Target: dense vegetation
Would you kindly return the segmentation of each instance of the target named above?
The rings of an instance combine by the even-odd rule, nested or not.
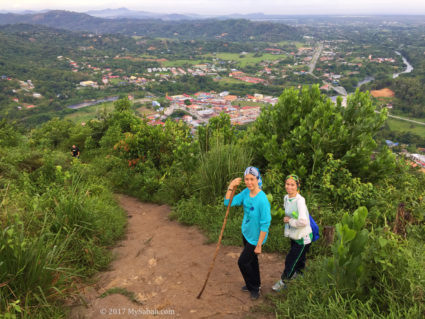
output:
[[[264,175],[264,192],[274,194],[273,208],[281,205],[284,192],[284,176],[291,171],[302,177],[302,194],[306,197],[309,210],[320,225],[336,225],[336,241],[329,249],[322,240],[314,244],[307,274],[290,284],[288,290],[267,299],[268,309],[283,318],[308,317],[314,316],[330,318],[353,316],[359,318],[418,318],[424,315],[424,262],[425,174],[413,169],[401,158],[397,159],[385,148],[379,149],[374,139],[385,118],[385,112],[375,113],[375,106],[366,94],[358,92],[349,99],[347,108],[333,104],[314,87],[300,90],[285,90],[274,107],[266,106],[257,120],[246,132],[233,129],[228,115],[212,118],[208,126],[201,126],[193,136],[185,124],[168,120],[164,126],[151,126],[133,114],[130,101],[123,99],[116,101],[114,111],[97,120],[92,120],[83,127],[66,120],[54,119],[24,135],[19,134],[13,126],[3,121],[0,127],[0,155],[1,219],[0,249],[3,257],[0,263],[0,308],[3,312],[28,318],[63,317],[65,312],[59,305],[63,299],[75,293],[75,281],[104,268],[109,259],[104,250],[123,233],[125,218],[111,196],[112,191],[125,192],[146,201],[168,203],[174,207],[173,217],[182,223],[200,226],[213,242],[217,239],[223,216],[223,191],[231,178],[241,175],[247,165],[256,164]],[[234,209],[230,217],[224,239],[225,244],[239,245],[242,210]],[[289,243],[282,235],[282,223],[273,223],[265,250],[285,253]],[[76,143],[82,151],[82,158],[71,160],[68,147]]]
[[[182,223],[200,227],[213,242],[217,239],[223,216],[223,193],[230,179],[241,175],[247,165],[258,166],[264,177],[264,192],[274,194],[273,209],[283,204],[284,178],[288,173],[297,173],[302,179],[301,191],[313,216],[321,226],[336,226],[336,239],[330,248],[322,240],[314,244],[305,276],[291,283],[286,291],[268,298],[264,309],[280,318],[419,318],[425,316],[425,260],[423,254],[425,247],[425,175],[412,167],[402,156],[396,157],[384,144],[385,137],[413,145],[425,145],[425,140],[410,132],[394,132],[389,129],[386,110],[378,107],[368,94],[358,91],[348,98],[347,107],[332,103],[314,86],[282,91],[282,87],[319,83],[314,76],[292,72],[306,70],[306,64],[293,66],[298,45],[314,45],[307,43],[272,43],[264,42],[299,38],[299,32],[285,25],[249,22],[244,20],[178,22],[117,20],[105,27],[105,20],[67,12],[52,12],[33,16],[1,16],[3,23],[28,22],[27,18],[39,18],[43,24],[64,28],[101,29],[108,33],[120,29],[124,34],[92,34],[60,30],[38,25],[4,25],[0,30],[0,317],[57,318],[67,316],[62,301],[77,294],[77,284],[106,267],[110,260],[109,249],[124,233],[126,218],[113,197],[114,191],[130,194],[142,200],[170,204],[173,208],[172,217]],[[323,20],[320,28],[311,28],[309,18],[303,17],[301,31],[322,40],[333,39],[342,49],[337,57],[346,63],[319,65],[323,71],[338,73],[351,72],[344,54],[369,54],[375,56],[390,56],[398,49],[416,67],[411,74],[392,79],[388,76],[401,65],[400,58],[393,66],[368,62],[351,77],[340,82],[350,90],[355,90],[357,80],[372,74],[376,79],[361,90],[389,87],[395,92],[395,113],[424,118],[424,95],[423,29],[414,16],[405,27],[387,25],[381,19],[363,18],[363,22],[350,19],[340,25],[339,17]],[[117,101],[113,111],[104,110],[84,126],[63,119],[68,104],[111,96],[180,94],[211,90],[226,91],[242,96],[259,92],[281,97],[275,106],[265,105],[257,121],[241,130],[231,126],[229,115],[222,114],[193,131],[184,123],[167,120],[164,126],[151,126],[133,112],[136,106],[124,98]],[[282,50],[276,69],[292,64],[285,75],[273,70],[274,79],[265,85],[239,82],[222,82],[212,77],[180,75],[167,81],[154,81],[142,87],[120,81],[103,89],[77,87],[80,81],[91,80],[100,83],[105,73],[89,70],[89,66],[118,76],[142,75],[145,70],[181,60],[184,67],[207,61],[254,74],[265,69],[262,62],[243,64],[229,58],[233,54],[241,59],[242,51],[250,52],[253,61],[271,47]],[[223,240],[225,244],[240,245],[241,209],[232,209]],[[265,251],[286,253],[289,242],[282,236],[283,224],[273,222]],[[69,149],[74,143],[82,150],[81,159],[71,159]],[[41,99],[33,96],[27,80],[32,81]],[[36,103],[36,109],[18,109],[17,105]],[[142,28],[145,36],[127,37]],[[78,71],[69,66],[74,59],[79,65]],[[384,24],[380,34],[373,27]],[[217,74],[226,78],[228,71]]]
[[[425,83],[424,36],[425,27],[420,25],[415,28],[403,28],[392,33],[392,37],[395,42],[392,46],[399,50],[414,67],[412,72],[396,78],[396,79],[382,78],[372,84],[367,88],[378,89],[388,87],[394,91],[395,97],[393,104],[395,107],[394,113],[417,118],[425,118],[425,96],[422,88]]]
[[[157,56],[170,61],[186,58],[187,62],[201,60],[212,62],[212,53],[219,52],[239,53],[243,51],[254,51],[268,46],[267,42],[235,42],[220,40],[164,40],[149,38],[135,38],[117,34],[105,34],[97,36],[91,34],[74,32],[37,25],[20,24],[0,26],[0,118],[19,121],[23,126],[33,127],[51,119],[55,116],[63,116],[71,112],[66,106],[88,100],[128,94],[139,96],[144,94],[139,86],[120,80],[114,85],[100,89],[79,87],[79,82],[89,80],[101,83],[102,77],[106,75],[105,70],[121,77],[135,75],[143,76],[148,68],[160,67],[160,63],[150,56],[150,48],[154,47]],[[235,94],[241,95],[252,94],[253,90],[266,94],[279,95],[281,91],[281,83],[268,86],[261,84],[249,85],[245,83],[233,83],[229,84],[216,82],[210,77],[182,76],[179,81],[163,81],[152,82],[145,88],[156,95],[188,93],[213,90],[221,91],[230,90]],[[34,89],[25,88],[20,81],[25,82],[29,80],[33,81]],[[24,104],[37,104],[35,109],[17,108]],[[79,64],[78,73],[70,64],[72,60]],[[41,93],[41,98],[34,97],[33,93]],[[93,71],[89,66],[97,68],[103,72]],[[289,49],[293,49],[292,45],[285,45]],[[148,58],[139,58],[148,54]],[[201,49],[195,51],[194,47]]]
[[[16,132],[14,127],[3,122],[0,129],[0,192],[1,196],[0,233],[0,318],[11,318],[58,318],[64,316],[63,301],[77,293],[77,283],[100,270],[105,269],[111,259],[109,248],[125,231],[126,217],[113,198],[110,182],[96,173],[94,166],[82,163],[78,160],[71,161],[70,157],[61,146],[72,142],[80,134],[74,129],[74,135],[69,139],[58,130],[47,133],[51,137],[56,136],[56,141],[50,141],[43,145]]]
[[[284,24],[278,24],[267,22],[253,22],[241,19],[223,20],[169,21],[150,19],[141,20],[137,19],[103,19],[80,13],[63,11],[50,11],[45,13],[24,15],[6,14],[0,14],[0,18],[1,24],[9,24],[24,23],[39,24],[52,27],[76,31],[82,31],[98,33],[110,33],[156,37],[161,37],[183,39],[214,39],[217,37],[222,37],[227,41],[272,41],[295,40],[301,37],[296,28],[288,26]]]

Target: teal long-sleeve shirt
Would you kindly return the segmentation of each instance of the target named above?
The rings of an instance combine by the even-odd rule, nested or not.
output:
[[[263,242],[263,245],[266,241],[268,236],[268,232],[271,221],[270,204],[264,192],[260,191],[255,197],[250,197],[250,192],[248,188],[245,188],[244,190],[234,197],[231,206],[239,206],[243,205],[244,210],[244,214],[241,229],[243,235],[249,243],[256,246],[258,242],[260,231],[266,232],[266,236]],[[224,205],[227,206],[229,202],[229,198],[224,200]]]

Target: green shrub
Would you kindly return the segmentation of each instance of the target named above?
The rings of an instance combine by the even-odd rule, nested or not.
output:
[[[5,284],[0,287],[0,311],[12,317],[18,315],[25,318],[51,318],[64,316],[63,301],[73,290],[72,280],[77,276],[89,276],[106,267],[110,260],[111,255],[107,248],[122,236],[127,220],[123,211],[119,208],[110,191],[110,182],[100,175],[96,175],[98,169],[76,159],[71,161],[66,153],[54,152],[42,154],[24,147],[10,149],[6,156],[2,156],[2,162],[10,167],[10,175],[0,176],[1,211],[0,218],[2,229],[0,233],[0,283]],[[28,163],[28,172],[19,172],[18,167],[24,162]],[[37,158],[36,165],[31,162]]]
[[[22,139],[22,136],[18,133],[17,128],[10,124],[6,119],[2,119],[1,121],[0,119],[0,147],[4,147],[17,146]]]
[[[69,255],[66,250],[69,244],[74,238],[74,234],[70,233],[68,237],[63,237],[61,233],[53,234],[48,231],[48,222],[46,218],[44,221],[44,226],[36,237],[29,236],[25,231],[23,223],[16,214],[13,221],[3,228],[0,234],[0,251],[2,258],[0,262],[0,282],[6,285],[0,288],[0,310],[5,311],[8,307],[8,303],[18,298],[25,307],[35,307],[45,304],[62,296],[73,276],[78,273],[78,269],[63,266],[70,263]]]
[[[343,216],[342,221],[336,225],[337,240],[332,247],[333,256],[329,257],[325,266],[326,269],[323,280],[331,285],[335,285],[335,289],[344,295],[348,295],[361,293],[364,288],[363,284],[365,280],[365,245],[368,239],[368,230],[364,229],[367,213],[367,209],[363,207],[356,210],[352,216],[347,213]]]
[[[337,239],[332,248],[333,256],[327,258],[319,257],[309,262],[307,270],[302,277],[298,277],[290,282],[287,289],[276,295],[269,296],[269,301],[278,318],[410,318],[422,318],[425,313],[425,258],[423,253],[424,243],[415,241],[407,241],[386,229],[380,228],[368,232],[364,229],[367,212],[365,208],[360,208],[350,217],[347,213],[337,227]]]
[[[243,146],[236,144],[223,144],[217,140],[216,144],[211,145],[211,149],[207,153],[201,154],[199,166],[195,176],[195,189],[199,191],[200,197],[203,203],[213,203],[217,197],[224,196],[224,191],[226,190],[229,183],[233,178],[242,177],[245,169],[251,163],[251,154]]]

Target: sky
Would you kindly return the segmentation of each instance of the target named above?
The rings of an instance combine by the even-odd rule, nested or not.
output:
[[[220,15],[238,13],[243,14],[250,13],[281,14],[334,14],[343,15],[374,14],[425,14],[425,0],[419,0],[299,0],[123,0],[119,1],[103,0],[0,0],[0,10],[13,11],[54,9],[67,10],[81,12],[110,8],[114,9],[124,7],[133,10],[163,13],[195,13],[207,15]]]

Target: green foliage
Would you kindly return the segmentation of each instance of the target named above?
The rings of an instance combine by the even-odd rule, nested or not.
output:
[[[224,144],[217,139],[217,142],[211,146],[209,151],[200,155],[200,160],[198,169],[195,176],[194,186],[199,193],[200,198],[203,203],[209,203],[214,202],[216,198],[223,196],[223,192],[231,180],[243,174],[244,170],[251,162],[251,155],[249,151],[241,145],[235,144]]]
[[[30,136],[30,142],[32,146],[36,146],[45,149],[50,149],[69,150],[73,144],[78,146],[81,151],[84,149],[86,139],[90,136],[91,132],[89,127],[78,125],[69,120],[64,120],[57,118],[55,118],[32,130]]]
[[[130,194],[144,200],[157,200],[158,196],[164,196],[163,201],[174,202],[189,192],[187,185],[194,171],[197,161],[198,144],[193,139],[188,126],[181,122],[166,121],[165,127],[149,125],[146,121],[141,121],[128,111],[116,112],[108,120],[108,128],[100,139],[99,143],[103,150],[102,155],[109,154],[103,158],[96,158],[99,174],[108,176],[117,191]],[[92,147],[96,147],[93,139],[88,139]],[[132,123],[129,125],[121,125],[125,114],[125,123]],[[157,191],[161,193],[156,196]]]
[[[395,168],[395,162],[393,154],[386,148],[375,155],[375,160],[371,159],[377,145],[373,137],[385,121],[385,113],[376,114],[374,106],[367,95],[358,91],[348,98],[347,107],[342,107],[340,99],[335,106],[326,96],[321,95],[317,85],[310,88],[304,87],[301,92],[294,89],[284,91],[276,105],[264,107],[260,116],[249,131],[244,141],[246,145],[253,150],[254,162],[261,168],[266,169],[273,174],[269,178],[272,193],[284,191],[282,183],[284,175],[295,172],[304,181],[305,189],[322,189],[323,193],[331,200],[341,203],[341,207],[354,207],[365,204],[365,194],[371,190],[371,185],[363,182],[381,179],[393,172]]]
[[[370,219],[374,224],[384,226],[394,222],[399,204],[405,205],[405,210],[410,214],[413,219],[422,224],[425,219],[425,189],[425,174],[420,171],[416,171],[410,167],[410,163],[400,158],[396,167],[395,174],[379,182],[374,184],[375,193],[371,200],[373,205],[370,209]]]
[[[17,131],[16,127],[10,124],[4,119],[0,121],[0,147],[11,146],[17,146],[19,142],[21,137]]]
[[[131,108],[131,104],[127,97],[122,99],[120,99],[115,102],[114,103],[115,110],[116,112],[120,112],[129,111]]]
[[[3,259],[0,264],[1,276],[0,281],[7,286],[0,289],[0,309],[6,307],[4,303],[17,297],[23,299],[27,305],[43,304],[45,300],[51,300],[56,296],[63,294],[72,276],[74,276],[73,271],[70,267],[63,267],[66,263],[70,264],[69,255],[65,253],[70,242],[73,238],[72,234],[66,238],[61,238],[60,234],[54,235],[50,234],[44,226],[40,231],[40,236],[36,238],[31,238],[25,232],[22,221],[17,220],[16,214],[15,221],[3,230],[0,235],[0,248]]]
[[[326,163],[323,168],[323,172],[316,184],[316,192],[320,194],[323,202],[331,202],[335,207],[339,207],[352,209],[364,205],[369,206],[371,203],[371,198],[374,194],[373,184],[369,182],[364,184],[359,177],[353,177],[351,172],[343,166],[342,160],[334,160],[332,154],[329,154]]]
[[[31,134],[32,139],[34,144],[42,147],[46,147],[57,148],[61,146],[64,147],[64,142],[69,140],[71,127],[75,125],[71,121],[67,120],[60,120],[59,118],[55,118],[50,121],[44,124],[39,128],[33,130]]]
[[[171,166],[167,169],[166,176],[157,195],[162,201],[173,205],[182,199],[191,197],[195,189],[194,184],[196,168],[199,163],[199,144],[197,140],[190,138],[188,134],[186,134],[176,139],[176,143],[177,147],[173,150],[173,155],[174,161]]]
[[[149,19],[131,19],[121,20],[101,19],[73,12],[61,11],[56,11],[51,13],[47,12],[38,16],[36,24],[46,25],[51,27],[69,29],[73,31],[84,31],[95,32],[102,29],[105,34],[126,34],[130,36],[136,35],[162,38],[195,39],[215,40],[218,34],[226,33],[226,41],[237,41],[235,42],[251,41],[255,38],[265,42],[270,41],[280,41],[290,39],[300,39],[299,30],[284,24],[265,22],[258,22],[241,19],[218,20],[214,19],[198,20],[189,20],[180,22]],[[2,18],[6,24],[21,23],[35,23],[30,15],[17,16],[15,15],[6,15]],[[107,41],[102,41],[102,44],[107,44]]]
[[[285,172],[296,172],[302,178],[320,173],[322,163],[326,161],[327,154],[334,154],[335,159],[341,159],[355,175],[368,172],[368,166],[371,162],[370,157],[377,144],[373,141],[373,136],[382,125],[385,119],[385,114],[376,115],[374,106],[366,95],[358,91],[348,99],[347,107],[343,108],[340,101],[335,105],[321,93],[316,85],[310,88],[304,88],[301,93],[293,89],[284,91],[276,105],[265,107],[250,133],[248,143],[254,148],[255,162],[264,167],[277,168]]]
[[[397,109],[402,111],[403,113],[413,117],[421,118],[425,118],[424,103],[425,95],[422,88],[424,83],[424,78],[417,77],[411,78],[399,77],[391,83],[391,89],[393,89],[396,97],[397,98],[394,104],[397,106]]]
[[[282,37],[282,30],[294,31],[286,26],[234,20],[181,23],[169,28],[169,22],[139,22],[129,28],[128,22],[119,22],[120,32],[130,32],[143,24],[145,32],[167,34],[172,37],[187,37],[192,41],[172,41],[146,38],[142,40],[116,35],[93,37],[28,25],[0,27],[0,64],[9,80],[0,80],[0,116],[7,118],[0,123],[0,282],[0,317],[63,317],[62,301],[72,293],[75,277],[89,276],[105,267],[111,259],[108,248],[123,234],[126,219],[114,200],[111,191],[127,193],[147,201],[167,202],[174,205],[172,217],[187,225],[198,225],[212,242],[217,240],[224,216],[223,193],[232,178],[240,176],[252,158],[263,174],[264,191],[274,195],[273,210],[275,216],[264,251],[286,252],[290,242],[283,236],[282,209],[285,175],[296,172],[302,179],[301,189],[310,211],[320,225],[336,225],[337,240],[330,249],[316,242],[304,276],[290,283],[287,291],[271,299],[273,312],[280,318],[421,318],[424,313],[425,174],[413,169],[401,157],[396,161],[389,148],[379,147],[374,138],[388,136],[388,132],[377,134],[385,119],[385,111],[377,112],[367,93],[357,92],[348,98],[347,108],[342,107],[340,99],[335,106],[316,87],[285,90],[275,106],[265,106],[261,115],[248,131],[236,131],[226,113],[211,119],[207,125],[199,127],[194,137],[186,124],[167,121],[165,126],[150,126],[132,113],[135,108],[126,98],[118,100],[112,113],[103,113],[83,126],[56,118],[32,130],[28,144],[9,119],[22,118],[23,125],[34,125],[64,114],[72,111],[63,109],[65,105],[106,96],[125,96],[137,88],[131,85],[101,89],[76,89],[78,82],[87,79],[86,72],[71,72],[67,58],[72,58],[85,68],[88,62],[99,68],[111,67],[114,74],[139,76],[141,69],[160,66],[158,62],[115,58],[125,49],[137,56],[145,56],[147,48],[154,47],[172,64],[178,59],[187,65],[213,60],[206,52],[214,52],[218,64],[239,55],[241,51],[254,52],[263,60],[268,56],[261,51],[272,44],[252,42],[252,37],[268,40]],[[423,114],[420,76],[424,71],[420,46],[409,45],[403,54],[414,61],[416,73],[393,80],[386,78],[393,66],[369,62],[360,70],[359,78],[371,73],[377,74],[375,82],[392,88],[396,93],[395,110],[415,115]],[[314,77],[288,74],[285,79],[275,79],[270,85],[216,82],[210,77],[181,76],[178,81],[157,81],[145,88],[151,92],[177,94],[213,90],[225,90],[240,95],[256,92],[277,95],[287,83],[318,83]],[[240,245],[241,208],[231,208],[223,244]],[[17,97],[21,103],[36,103],[31,94],[20,87],[18,79],[31,79],[42,96],[36,109],[18,110],[11,97]],[[227,40],[235,36],[250,41],[236,42],[191,40],[196,37],[210,38],[223,33],[223,28],[230,30]],[[70,157],[69,148],[74,143],[82,150],[84,163]],[[264,66],[254,65],[251,53],[243,59],[252,63],[243,68],[248,72],[259,72]],[[62,17],[75,25],[91,26],[90,17],[79,24],[75,24],[76,15],[63,13]],[[360,32],[362,42],[376,40],[376,32]],[[294,63],[296,58],[275,55],[272,60],[280,59],[280,64]],[[417,145],[422,143],[411,134],[395,135]],[[290,52],[297,50],[293,44],[280,44],[275,47]],[[346,66],[328,66],[333,73],[346,73]],[[376,49],[362,46],[362,53],[377,55]],[[403,219],[396,219],[397,207],[404,207]],[[88,77],[100,83],[101,77],[99,72]],[[360,38],[345,28],[347,38]],[[133,96],[143,96],[147,91],[137,89]],[[354,88],[355,79],[341,81]],[[131,295],[123,289],[107,291]],[[390,49],[377,51],[386,55]],[[232,52],[225,56],[219,52]]]
[[[235,139],[235,128],[231,126],[230,116],[224,113],[220,113],[219,117],[214,117],[210,119],[208,123],[204,126],[199,126],[197,129],[198,136],[198,140],[200,144],[201,151],[206,152],[211,149],[211,144],[215,142],[216,139],[220,139],[223,144],[228,144],[232,143]]]
[[[303,277],[299,277],[289,283],[288,288],[279,295],[270,297],[271,305],[279,318],[308,318],[312,317],[329,318],[421,318],[425,310],[424,304],[425,270],[424,266],[425,260],[423,254],[424,243],[406,241],[385,229],[381,228],[368,232],[365,228],[367,212],[366,208],[360,208],[350,217],[347,213],[337,227],[338,238],[336,243],[332,246],[333,256],[328,258],[320,257],[309,263],[308,268]]]
[[[424,273],[424,265],[425,261],[419,250],[424,248],[423,243],[410,243],[400,239],[400,237],[389,231],[384,229],[379,229],[371,234],[368,250],[369,255],[365,269],[368,277],[368,282],[375,283],[370,288],[369,294],[374,297],[380,308],[383,309],[390,303],[396,303],[403,307],[411,307],[416,304],[424,302],[424,294],[425,281],[423,277]]]
[[[142,122],[131,132],[126,133],[124,139],[118,142],[114,147],[119,153],[122,158],[129,160],[139,160],[135,163],[137,169],[142,169],[142,165],[138,165],[137,163],[143,163],[147,162],[160,170],[164,171],[174,162],[173,151],[179,147],[181,143],[191,142],[189,128],[184,124],[167,121],[165,127],[157,126],[150,126],[146,121]]]
[[[349,295],[355,293],[364,289],[365,273],[365,266],[364,257],[365,245],[368,239],[369,234],[368,230],[364,229],[367,214],[367,210],[364,206],[355,211],[351,217],[347,212],[343,217],[342,221],[336,225],[337,240],[332,249],[333,256],[328,259],[325,264],[326,269],[324,281],[330,280],[331,284],[335,286],[340,293]]]
[[[106,267],[110,260],[110,254],[106,248],[114,243],[123,233],[126,218],[115,202],[108,188],[109,184],[102,185],[102,179],[95,175],[92,167],[77,160],[71,161],[67,154],[56,152],[42,153],[38,150],[33,151],[28,145],[20,145],[20,148],[9,148],[7,153],[2,154],[1,162],[7,165],[8,174],[0,174],[1,211],[0,220],[2,227],[0,234],[0,252],[2,256],[0,263],[0,311],[15,315],[18,308],[14,306],[19,299],[22,316],[41,317],[56,317],[63,316],[63,311],[59,306],[64,298],[73,291],[72,281],[78,276],[88,276]],[[26,167],[26,171],[19,172],[19,166]]]

